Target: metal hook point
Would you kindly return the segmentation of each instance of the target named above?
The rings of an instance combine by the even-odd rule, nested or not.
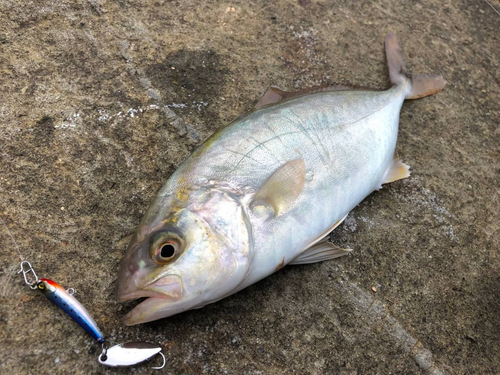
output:
[[[163,360],[163,364],[161,366],[157,367],[151,367],[151,369],[159,370],[160,369],[164,368],[166,363],[166,359],[162,352],[161,351],[157,354],[160,354],[162,356]]]

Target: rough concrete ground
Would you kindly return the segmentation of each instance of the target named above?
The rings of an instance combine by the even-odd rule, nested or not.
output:
[[[499,56],[500,16],[484,1],[319,1],[315,0],[265,1],[32,1],[3,0],[0,5],[0,83],[1,169],[0,180],[1,240],[0,373],[125,373],[132,370],[106,370],[96,362],[98,348],[78,326],[40,295],[26,287],[16,271],[20,253],[34,265],[39,274],[77,290],[77,298],[87,307],[112,343],[139,340],[162,344],[168,361],[165,373],[297,374],[422,374],[426,373],[481,374],[500,373],[499,140]],[[288,267],[250,288],[208,307],[149,324],[125,328],[119,318],[132,307],[118,305],[114,299],[116,271],[125,246],[119,239],[131,234],[157,191],[172,172],[211,133],[251,107],[270,83],[288,89],[337,83],[382,88],[389,86],[383,51],[383,38],[388,31],[396,31],[402,43],[408,67],[416,72],[441,74],[449,83],[442,93],[403,106],[398,153],[412,168],[412,178],[392,184],[367,198],[332,235],[333,241],[356,250],[344,259],[306,266]],[[151,373],[144,365],[133,373]],[[500,11],[499,0],[488,1]]]

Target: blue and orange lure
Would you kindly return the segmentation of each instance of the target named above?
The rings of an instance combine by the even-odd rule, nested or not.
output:
[[[99,363],[112,367],[127,367],[139,364],[159,355],[163,358],[163,364],[158,367],[150,367],[153,369],[161,369],[165,366],[166,362],[165,356],[161,353],[162,348],[150,343],[140,342],[129,342],[116,345],[108,349],[106,348],[104,335],[98,327],[96,322],[82,304],[73,296],[74,290],[72,289],[65,290],[61,285],[51,280],[43,278],[39,279],[30,263],[22,260],[19,273],[22,273],[26,284],[32,289],[38,289],[50,300],[59,307],[75,321],[102,346],[102,352],[98,359]]]
[[[50,300],[59,307],[81,326],[99,343],[104,346],[105,339],[101,331],[98,327],[96,322],[82,304],[73,296],[74,290],[71,288],[67,290],[57,283],[51,280],[43,278],[39,279],[29,261],[21,261],[20,270],[18,273],[22,273],[26,284],[30,286],[31,289],[38,289]]]
[[[46,297],[59,307],[81,326],[89,334],[99,343],[103,343],[105,339],[96,322],[82,304],[70,293],[57,283],[51,280],[42,278],[36,284],[37,289],[41,291]]]

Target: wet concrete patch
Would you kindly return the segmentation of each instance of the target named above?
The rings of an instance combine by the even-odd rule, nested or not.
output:
[[[180,50],[168,55],[164,62],[148,66],[145,70],[146,75],[150,80],[152,84],[158,91],[162,98],[169,98],[164,104],[183,117],[197,118],[209,128],[216,129],[219,125],[219,115],[215,103],[223,94],[223,89],[230,71],[223,63],[223,59],[213,50],[192,51],[188,50]]]

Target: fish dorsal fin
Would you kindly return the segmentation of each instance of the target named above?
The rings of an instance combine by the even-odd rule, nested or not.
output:
[[[255,108],[258,109],[262,107],[270,104],[274,104],[280,102],[287,93],[288,92],[278,89],[280,88],[274,87],[269,87],[265,93],[264,94],[255,105]]]
[[[284,100],[296,98],[308,94],[323,92],[338,91],[353,90],[352,87],[343,86],[339,85],[323,87],[313,87],[291,92],[282,90],[278,88],[273,86],[269,87],[262,97],[259,100],[254,107],[257,109],[261,108],[267,105],[274,104],[278,103]]]
[[[410,176],[410,166],[406,165],[402,161],[398,159],[394,159],[386,174],[383,184],[389,183],[398,180],[406,178]]]
[[[302,190],[304,185],[306,171],[304,159],[297,159],[288,162],[276,170],[257,192],[251,202],[249,207],[252,209],[257,206],[270,206],[274,212],[274,216],[278,216],[288,211],[298,197]]]
[[[296,265],[314,263],[326,260],[337,258],[342,256],[347,255],[353,250],[351,249],[344,249],[328,241],[327,237],[321,241],[310,247],[298,255],[294,260],[289,263],[291,265]]]

